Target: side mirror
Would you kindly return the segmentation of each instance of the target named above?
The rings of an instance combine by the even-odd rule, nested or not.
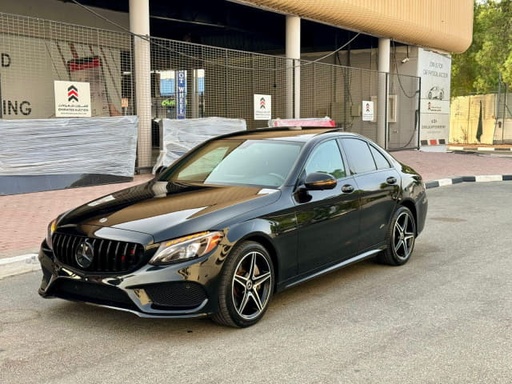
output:
[[[304,185],[307,190],[326,190],[333,189],[337,186],[337,181],[331,174],[318,172],[315,172],[307,175],[305,180]]]

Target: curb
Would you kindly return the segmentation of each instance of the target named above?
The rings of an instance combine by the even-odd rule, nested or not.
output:
[[[496,147],[488,146],[474,147],[476,146],[470,147],[469,147],[447,146],[447,151],[459,152],[478,153],[478,152],[485,153],[495,152],[496,153],[508,153],[512,152],[512,147]]]
[[[425,183],[426,189],[429,189],[466,182],[489,182],[508,181],[512,181],[512,175],[483,175],[481,176],[466,176],[436,180],[437,181],[430,181]]]
[[[15,276],[21,274],[40,270],[40,265],[36,254],[34,253],[2,259],[0,259],[0,280],[7,277]],[[484,175],[480,176],[466,176],[436,180],[427,182],[425,184],[426,189],[430,189],[467,182],[487,182],[508,181],[512,181],[512,175]]]
[[[40,265],[36,254],[28,254],[2,259],[0,259],[0,280],[7,277],[14,276],[25,273],[40,270]]]

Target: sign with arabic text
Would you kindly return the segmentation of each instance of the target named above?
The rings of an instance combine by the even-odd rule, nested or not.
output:
[[[54,81],[55,109],[55,117],[91,117],[91,103],[90,84],[86,82]]]
[[[254,120],[271,120],[271,95],[254,94]]]

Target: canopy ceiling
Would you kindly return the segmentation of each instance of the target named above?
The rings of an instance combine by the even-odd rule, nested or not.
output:
[[[441,51],[457,53],[465,51],[471,43],[473,20],[473,0],[424,0],[420,1],[398,0],[234,0],[189,0],[183,1],[149,0],[151,17],[150,30],[152,36],[188,41],[229,48],[274,53],[284,51],[285,37],[285,14],[296,15],[302,18],[301,46],[303,52],[333,50],[350,40],[358,32],[362,33],[350,44],[350,49],[376,48],[378,37],[386,37],[398,43],[416,45]],[[83,5],[123,12],[129,12],[129,0],[77,0]]]

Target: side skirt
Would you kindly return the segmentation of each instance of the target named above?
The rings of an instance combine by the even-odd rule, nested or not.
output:
[[[340,269],[347,266],[373,257],[383,250],[384,248],[380,249],[374,249],[363,253],[350,259],[341,262],[333,265],[327,268],[310,275],[309,275],[285,285],[280,288],[279,291],[286,289],[305,282],[338,269]]]

